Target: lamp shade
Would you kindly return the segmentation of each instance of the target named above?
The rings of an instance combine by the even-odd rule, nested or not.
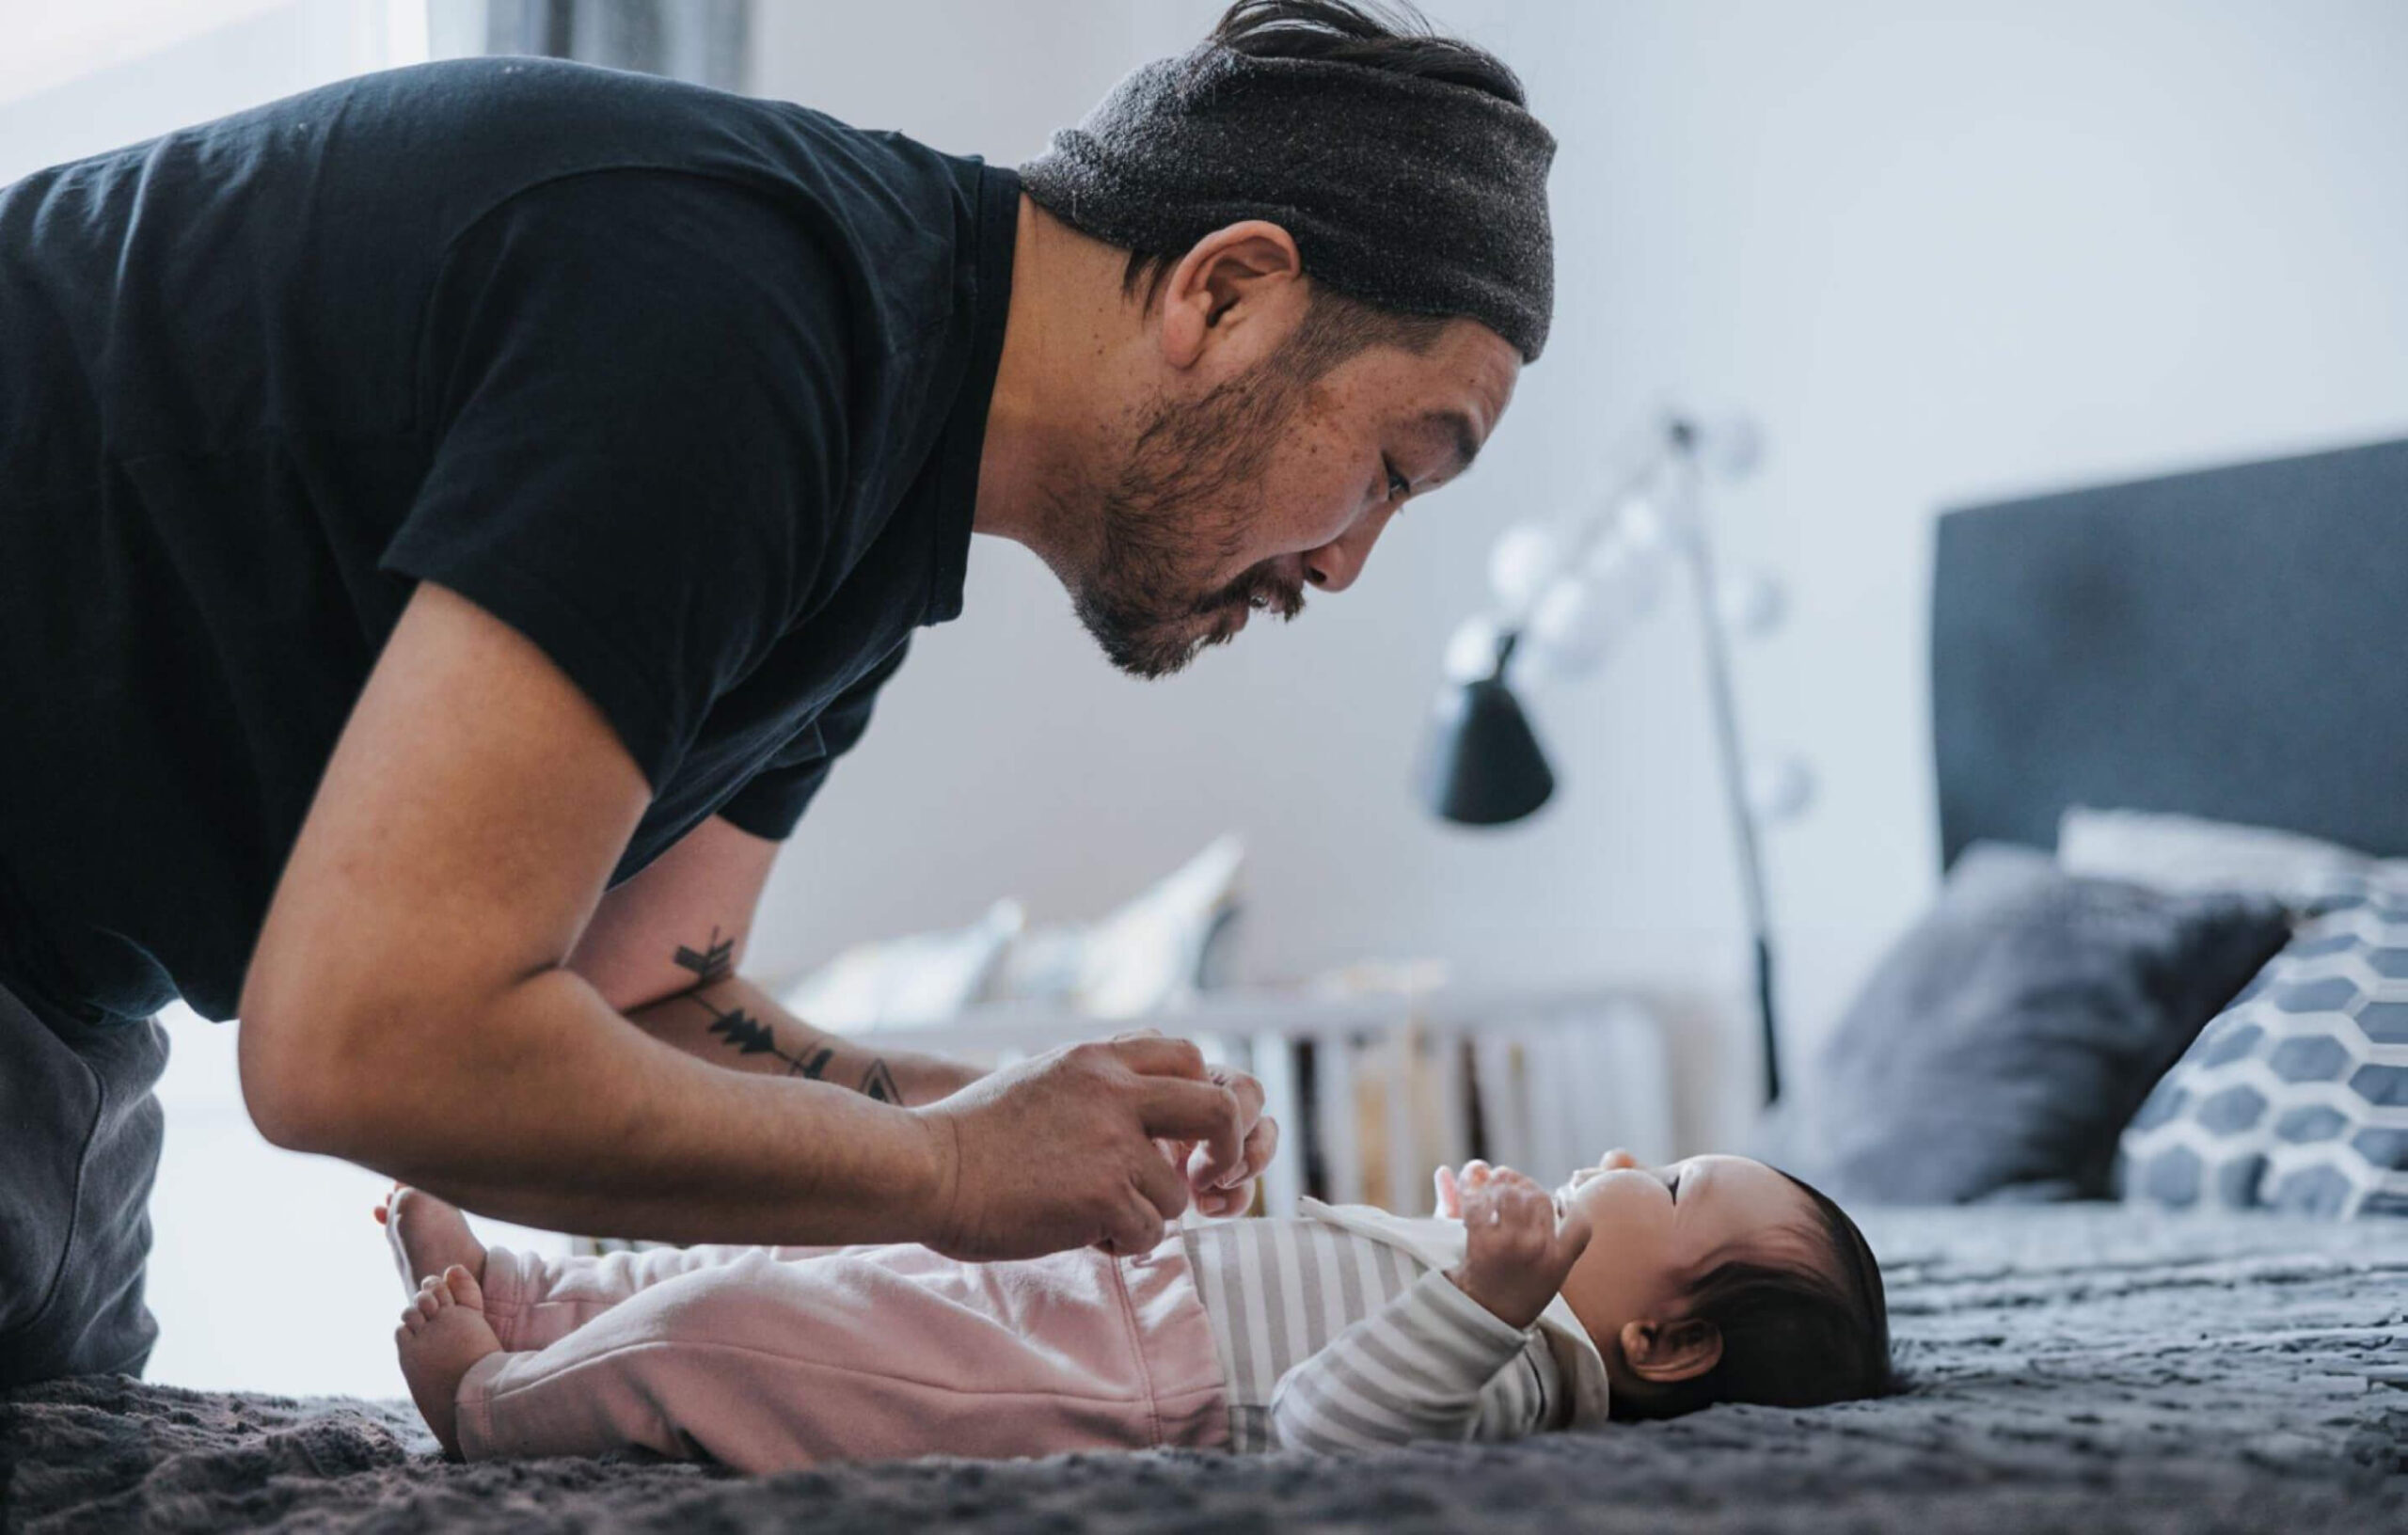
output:
[[[1428,808],[1446,820],[1471,825],[1495,825],[1521,819],[1545,803],[1556,783],[1544,752],[1514,694],[1499,677],[1488,677],[1448,688],[1439,698],[1417,772],[1417,787]]]

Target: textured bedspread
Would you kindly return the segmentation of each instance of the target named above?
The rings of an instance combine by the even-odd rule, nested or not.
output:
[[[1917,1387],[1907,1397],[1808,1412],[1726,1407],[1671,1423],[1489,1448],[1428,1446],[1343,1462],[1290,1455],[1245,1461],[1193,1454],[1071,1457],[995,1464],[934,1461],[745,1480],[692,1465],[609,1461],[447,1465],[404,1404],[199,1394],[122,1382],[64,1384],[0,1398],[0,1462],[8,1529],[590,1530],[956,1529],[1164,1534],[1212,1530],[1765,1530],[1861,1531],[2408,1529],[2408,1223],[2319,1226],[2260,1218],[2183,1221],[2102,1207],[1900,1213],[1865,1223],[1889,1269],[1895,1331]]]

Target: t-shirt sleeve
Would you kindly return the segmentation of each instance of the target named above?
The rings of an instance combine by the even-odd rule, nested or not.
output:
[[[695,738],[711,704],[762,660],[807,602],[832,541],[846,483],[848,343],[840,282],[811,237],[759,194],[708,178],[666,172],[611,171],[571,177],[517,194],[453,242],[428,302],[420,401],[437,440],[429,472],[379,566],[452,589],[532,640],[604,714],[657,792]]]
[[[747,782],[718,814],[744,831],[776,842],[787,838],[824,783],[835,761],[852,749],[868,727],[879,689],[897,672],[910,648],[908,636],[895,650],[820,713],[804,738],[793,743],[768,768]]]

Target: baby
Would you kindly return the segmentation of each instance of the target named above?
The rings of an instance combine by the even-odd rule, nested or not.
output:
[[[1441,1217],[1419,1220],[1307,1200],[1304,1216],[1190,1225],[1140,1258],[1082,1250],[1027,1261],[965,1264],[911,1245],[804,1249],[697,1247],[555,1260],[481,1246],[457,1211],[420,1191],[400,1189],[378,1212],[418,1292],[396,1335],[404,1378],[443,1447],[470,1460],[642,1448],[756,1471],[931,1453],[995,1457],[1147,1446],[1341,1450],[1428,1438],[1486,1440],[1684,1413],[1727,1400],[1802,1406],[1884,1393],[1891,1382],[1884,1290],[1872,1255],[1850,1218],[1816,1191],[1752,1160],[1712,1155],[1651,1168],[1616,1150],[1551,1193],[1518,1172],[1476,1162],[1435,1175]]]

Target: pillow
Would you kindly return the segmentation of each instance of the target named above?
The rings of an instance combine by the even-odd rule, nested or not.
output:
[[[2076,807],[2068,809],[2060,820],[2057,861],[2070,874],[2117,879],[2174,893],[2252,892],[2273,896],[2305,910],[2321,910],[2383,887],[2408,888],[2408,860],[2379,860],[2345,847],[2293,832],[2159,813]]]
[[[1110,1018],[1139,1017],[1177,1006],[1217,979],[1212,973],[1226,957],[1223,945],[1237,910],[1244,845],[1235,835],[1222,835],[1181,866],[1109,915],[1088,926],[1037,929],[1022,935],[993,978],[987,1001],[1050,1002],[1079,1013]]]
[[[2408,885],[2376,892],[2310,920],[2230,1007],[2212,1021],[2150,1096],[2122,1138],[2119,1182],[2131,1201],[2178,1208],[2272,1208],[2328,1216],[2408,1215]]]
[[[1934,910],[1891,952],[1805,1073],[1797,1102],[1784,1104],[1768,1121],[1760,1154],[1839,1198],[1885,1203],[1956,1203],[1986,1198],[2094,1197],[2110,1194],[2118,1134],[2161,1073],[2289,934],[2284,909],[2259,896],[2167,896],[2122,883],[2072,878],[2038,850],[1977,844],[1956,865]]]
[[[785,990],[779,1000],[785,1008],[814,1025],[842,1031],[930,1022],[949,1019],[981,996],[1024,922],[1022,908],[1012,900],[997,901],[979,921],[964,928],[863,943],[844,951],[820,969]]]

